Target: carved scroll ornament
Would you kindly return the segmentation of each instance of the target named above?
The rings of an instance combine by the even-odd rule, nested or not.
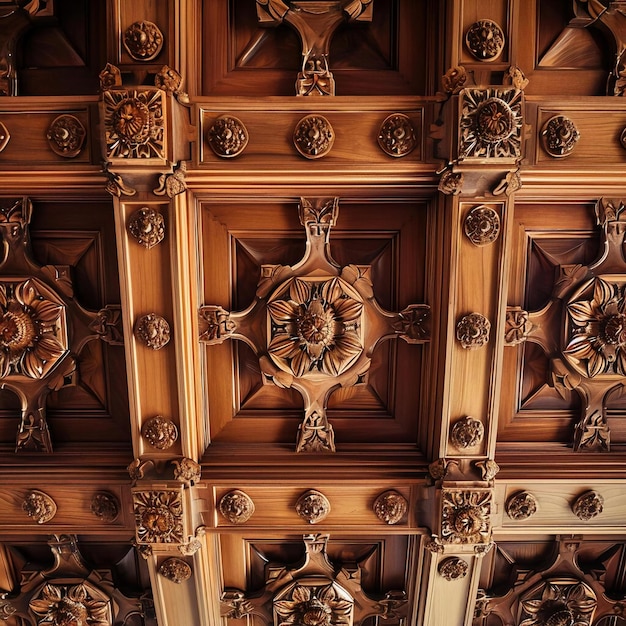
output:
[[[221,343],[228,338],[242,339],[250,345],[258,356],[261,370],[267,381],[284,388],[294,387],[305,397],[305,417],[298,430],[296,450],[311,452],[334,452],[334,434],[326,416],[326,405],[330,389],[358,384],[370,367],[372,349],[383,339],[400,337],[409,343],[423,343],[430,339],[430,311],[428,305],[411,305],[398,314],[385,311],[374,301],[369,265],[338,267],[329,254],[329,237],[338,215],[338,199],[312,201],[301,199],[300,217],[308,241],[304,259],[294,266],[264,265],[254,306],[239,313],[231,313],[214,304],[200,308],[200,339],[209,344]]]

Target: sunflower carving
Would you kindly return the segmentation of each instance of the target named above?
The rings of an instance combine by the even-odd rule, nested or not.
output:
[[[324,281],[309,281],[296,278],[289,282],[268,301],[268,322],[270,326],[268,352],[276,365],[297,377],[310,376],[319,373],[331,376],[339,375],[347,369],[363,351],[361,336],[363,303],[358,293],[339,277]]]
[[[543,585],[531,592],[527,598],[521,601],[522,611],[520,626],[588,626],[591,622],[597,603],[595,595],[591,588],[582,582],[565,580],[563,581],[547,580]]]
[[[297,583],[289,590],[288,599],[274,601],[275,623],[279,626],[350,626],[353,607],[353,601],[347,593],[342,593],[338,586],[331,584],[322,587],[314,586],[307,586]]]
[[[88,589],[84,584],[78,584],[73,586],[46,584],[42,589],[39,597],[30,601],[29,607],[37,617],[37,626],[110,626],[112,621],[110,604],[108,600],[94,598]]]
[[[31,278],[20,282],[0,282],[0,379],[12,375],[18,375],[33,379],[42,379],[64,355],[68,351],[65,309],[63,302],[37,280]]]
[[[577,292],[579,299],[574,299],[567,305],[568,331],[568,341],[564,351],[566,357],[589,378],[607,374],[626,375],[626,299],[623,287],[596,277],[587,283]],[[585,300],[586,295],[591,297]]]

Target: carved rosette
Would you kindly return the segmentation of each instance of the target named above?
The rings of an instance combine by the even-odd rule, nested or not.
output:
[[[158,569],[160,575],[176,584],[181,584],[191,578],[192,574],[192,567],[185,561],[176,557],[165,559]]]
[[[64,114],[55,118],[50,125],[46,134],[47,139],[51,150],[60,156],[68,158],[73,158],[79,155],[83,147],[86,135],[86,129],[77,117],[68,114]]]
[[[464,349],[475,349],[480,348],[489,342],[490,327],[490,323],[481,313],[472,313],[462,317],[457,324],[456,329],[456,338]]]
[[[162,450],[171,448],[176,442],[178,438],[178,430],[175,423],[159,414],[143,423],[141,431],[142,435],[152,447]]]
[[[478,60],[488,62],[495,61],[501,54],[505,44],[505,39],[504,34],[500,26],[492,20],[484,19],[476,22],[471,25],[466,32],[465,41],[468,49],[473,56]]]
[[[249,137],[247,129],[241,120],[231,115],[222,115],[214,120],[207,133],[206,138],[210,147],[217,156],[224,158],[231,158],[240,155],[245,149],[248,143]]]
[[[233,490],[224,495],[219,502],[219,509],[221,514],[232,524],[242,524],[248,521],[254,513],[255,507],[253,500],[244,492],[240,490]]]
[[[572,511],[579,519],[586,522],[598,516],[603,512],[604,500],[601,494],[592,490],[584,493],[576,499],[572,505]]]
[[[506,503],[506,511],[508,516],[515,521],[526,520],[533,516],[538,510],[538,502],[535,496],[531,493],[527,491],[521,491],[511,496]]]
[[[133,59],[139,61],[150,61],[156,58],[162,49],[163,43],[163,35],[157,25],[150,21],[144,20],[133,22],[126,30],[123,35],[123,43],[126,50]]]
[[[162,242],[165,236],[165,223],[163,215],[155,209],[144,207],[132,213],[128,223],[128,231],[138,244],[148,249],[152,248]]]
[[[315,490],[309,490],[300,496],[296,502],[295,509],[298,515],[310,524],[315,524],[320,522],[327,517],[331,510],[330,503],[326,496],[320,492]]]
[[[580,138],[580,134],[576,126],[572,120],[560,114],[549,119],[544,125],[540,133],[541,143],[544,150],[551,156],[557,158],[565,157],[571,154]]]
[[[480,421],[470,416],[466,416],[454,424],[450,433],[450,440],[453,445],[458,448],[463,449],[474,447],[480,444],[484,436],[484,426]]]
[[[468,569],[468,564],[464,559],[457,557],[450,557],[441,561],[438,567],[438,572],[445,580],[450,581],[458,580],[463,578],[467,575]]]
[[[566,308],[567,315],[566,344],[563,353],[567,360],[584,376],[590,378],[602,377],[606,375],[626,376],[626,297],[624,285],[609,282],[597,277],[582,284],[571,296]]]
[[[8,144],[10,140],[10,133],[6,126],[0,121],[0,153],[4,150]]]
[[[121,88],[103,92],[105,146],[105,158],[138,159],[165,159],[165,105],[164,92],[157,88],[127,90]]]
[[[585,626],[591,626],[597,603],[597,596],[591,587],[585,583],[576,579],[564,578],[551,578],[543,581],[534,586],[520,597],[520,613],[518,623],[522,626],[566,625]]]
[[[296,125],[293,136],[294,145],[300,154],[308,159],[315,159],[323,157],[331,151],[336,136],[330,123],[325,117],[315,114],[305,116]]]
[[[358,292],[340,277],[335,277],[329,280],[319,281],[296,278],[286,281],[270,298],[267,305],[268,315],[269,356],[279,368],[299,378],[320,375],[337,376],[350,367],[363,351],[362,336],[362,325],[363,301]]]
[[[273,600],[274,624],[291,625],[301,624],[306,625],[329,626],[348,626],[352,624],[354,601],[348,592],[336,583],[330,581],[326,584],[320,584],[320,578],[316,577],[311,579],[303,578],[290,585],[275,596]]]
[[[170,340],[170,327],[167,321],[162,317],[154,313],[150,313],[139,318],[135,324],[134,333],[137,340],[147,347],[153,350],[159,350],[166,346]]]
[[[110,626],[113,622],[113,616],[110,598],[94,588],[83,583],[74,585],[68,584],[55,584],[51,582],[44,585],[39,592],[32,597],[29,603],[29,607],[36,617],[38,626]]]
[[[133,491],[133,501],[136,529],[136,540],[138,544],[172,543],[177,544],[183,543],[186,537],[183,528],[183,509],[182,494],[180,490],[165,489],[156,491]]]
[[[69,347],[65,304],[55,293],[37,279],[30,278],[23,281],[0,281],[0,379],[13,375],[34,379],[43,379],[68,353]]]
[[[500,232],[500,219],[498,214],[493,208],[481,205],[473,208],[467,215],[464,224],[464,231],[471,243],[479,247],[488,245],[496,241]]]
[[[468,88],[462,90],[460,100],[461,111],[459,145],[459,160],[470,159],[477,160],[497,158],[506,158],[517,161],[521,156],[523,118],[522,114],[523,92],[510,87],[484,89]]]
[[[120,510],[119,500],[112,494],[108,492],[98,492],[91,498],[90,510],[98,519],[106,523],[112,523],[118,518]]]
[[[405,497],[395,490],[389,490],[379,495],[376,499],[373,506],[374,512],[379,519],[387,524],[392,525],[396,524],[404,518],[408,510],[408,503]]]
[[[491,514],[492,494],[490,490],[475,490],[443,489],[441,493],[442,501],[440,542],[447,544],[484,544],[490,542],[491,534]]]
[[[414,150],[417,145],[417,141],[416,132],[411,120],[406,114],[396,113],[389,116],[382,122],[378,136],[378,144],[383,151],[390,156],[395,157],[404,157]]]
[[[507,307],[505,325],[505,345],[512,346],[524,342],[527,338],[533,326],[529,318],[529,313],[520,307]]]
[[[57,506],[53,499],[45,493],[38,490],[31,490],[26,495],[21,507],[27,514],[30,517],[39,524],[43,524],[51,520],[55,515],[57,511]]]

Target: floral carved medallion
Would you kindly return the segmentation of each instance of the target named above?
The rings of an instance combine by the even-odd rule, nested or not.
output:
[[[165,237],[165,221],[163,215],[154,209],[147,207],[143,207],[132,214],[128,222],[128,231],[138,244],[148,249],[150,249],[162,242]]]
[[[562,115],[558,115],[549,119],[542,128],[540,136],[543,149],[551,156],[557,158],[565,157],[571,154],[580,138],[580,134],[576,126],[572,120]]]
[[[295,508],[298,515],[309,523],[314,524],[320,522],[327,517],[331,510],[330,503],[326,496],[320,492],[315,490],[309,490],[300,496],[296,503]]]
[[[254,501],[244,492],[240,490],[233,490],[224,495],[219,502],[219,509],[221,514],[232,524],[242,524],[248,521],[254,513],[255,509]]]
[[[475,58],[482,61],[492,61],[496,60],[503,50],[505,43],[505,39],[504,34],[500,26],[495,21],[484,19],[473,23],[466,32],[465,41],[468,49]]]
[[[575,502],[572,505],[572,510],[577,517],[583,521],[588,521],[598,516],[603,512],[604,504],[604,499],[601,494],[595,491],[587,491],[577,498]]]
[[[159,350],[165,347],[170,341],[170,327],[167,321],[162,317],[154,313],[150,313],[139,318],[135,324],[134,333],[136,338],[145,346],[153,350]]]
[[[306,158],[311,159],[321,158],[330,152],[334,143],[335,137],[334,131],[329,121],[324,116],[312,114],[301,119],[297,124],[294,131],[293,138],[294,144],[299,153]]]
[[[141,431],[142,435],[151,446],[157,449],[162,450],[171,448],[176,442],[178,438],[178,428],[172,421],[162,416],[158,415],[146,421],[142,426]]]
[[[133,501],[136,529],[136,538],[138,543],[142,544],[165,543],[183,543],[186,537],[183,530],[183,507],[181,491],[177,490],[163,490],[159,491],[133,491]]]
[[[395,490],[389,490],[379,495],[374,502],[373,509],[376,515],[379,519],[387,524],[392,525],[399,523],[405,516],[408,510],[408,503],[405,497]]]
[[[101,593],[91,589],[84,584],[70,585],[47,583],[39,593],[30,600],[29,607],[36,616],[38,626],[111,626],[113,620],[111,604],[110,600]]]
[[[10,282],[0,281],[0,378],[5,378],[11,375],[37,379],[45,377],[52,369],[69,351],[65,303],[58,296],[37,279],[31,278],[20,282]]]
[[[455,544],[478,544],[489,543],[491,536],[491,524],[490,517],[491,513],[492,495],[491,490],[461,490],[443,489],[442,494],[441,523],[440,541],[444,543]]]
[[[626,375],[626,301],[625,286],[606,281],[600,277],[596,277],[582,285],[572,296],[566,308],[567,314],[566,345],[563,352],[569,362],[585,376],[592,378],[605,375]]]
[[[57,155],[69,158],[73,158],[79,155],[83,147],[86,135],[85,128],[78,118],[72,115],[64,114],[55,118],[48,129],[46,136],[50,147]]]
[[[484,435],[484,426],[480,421],[470,416],[466,416],[454,424],[450,433],[450,439],[453,445],[460,449],[466,449],[479,445],[483,439]]]
[[[129,55],[135,60],[142,61],[149,61],[155,59],[161,51],[163,44],[163,36],[157,25],[150,21],[144,20],[132,23],[125,31],[123,37],[124,46]]]
[[[229,338],[245,341],[254,351],[265,383],[297,390],[305,399],[305,416],[297,431],[296,452],[335,452],[334,431],[327,418],[326,411],[329,394],[339,387],[350,387],[363,383],[371,362],[371,354],[375,346],[383,340],[400,337],[410,344],[426,343],[430,338],[430,309],[428,305],[413,304],[396,313],[384,311],[375,300],[370,265],[348,265],[340,268],[330,255],[330,232],[338,217],[338,200],[325,198],[310,200],[302,198],[299,208],[300,221],[305,230],[307,242],[304,258],[293,266],[262,265],[254,305],[240,312],[230,312],[217,305],[204,305],[199,312],[200,340],[208,344],[219,344]]]
[[[531,589],[521,597],[519,622],[520,626],[589,626],[592,622],[593,617],[597,604],[597,597],[592,588],[584,582],[573,579],[563,578],[553,578],[540,583]]]
[[[378,144],[383,151],[390,156],[395,157],[404,157],[414,150],[417,145],[417,141],[416,132],[411,120],[406,114],[396,113],[389,116],[382,122],[378,137]]]
[[[438,567],[438,571],[441,576],[448,581],[452,581],[462,579],[467,575],[468,569],[468,562],[458,557],[450,557],[442,560]]]
[[[273,602],[274,616],[274,625],[279,626],[351,626],[354,601],[347,591],[335,583],[321,584],[314,579],[309,581],[305,577],[287,588],[275,597]]]
[[[116,89],[103,92],[105,147],[105,158],[138,159],[165,159],[164,113],[165,109],[164,92],[156,88],[141,90],[132,90]]]
[[[224,158],[231,158],[240,155],[245,149],[248,143],[249,138],[247,129],[241,120],[233,116],[225,115],[215,118],[206,135],[209,146],[217,156]]]
[[[30,517],[39,524],[43,524],[51,520],[55,515],[57,511],[57,506],[53,499],[43,492],[36,490],[31,490],[26,496],[22,504],[22,508],[27,514]]]
[[[527,491],[522,491],[511,496],[506,503],[506,511],[508,516],[512,519],[517,521],[527,519],[534,515],[538,509],[538,504],[537,500],[533,494]]]
[[[469,240],[475,245],[480,247],[493,243],[498,237],[500,230],[500,219],[498,213],[493,209],[483,205],[474,208],[467,214],[464,224],[464,231]]]
[[[513,160],[521,158],[522,132],[523,119],[522,114],[522,92],[516,88],[504,87],[487,89],[467,88],[461,91],[460,105],[461,109],[459,148],[459,159],[507,158]]]
[[[191,578],[192,574],[191,566],[185,561],[178,558],[174,557],[165,560],[159,567],[159,574],[171,581],[177,584],[181,584]]]
[[[97,492],[92,498],[90,508],[92,514],[105,523],[112,523],[118,518],[120,510],[120,505],[118,499],[112,494],[108,492]]]
[[[480,348],[489,342],[490,327],[490,323],[481,313],[471,313],[461,318],[457,324],[456,329],[456,338],[464,349],[475,349]]]

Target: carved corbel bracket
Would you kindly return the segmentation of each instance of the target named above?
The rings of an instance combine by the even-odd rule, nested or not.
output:
[[[258,22],[263,26],[276,26],[281,23],[286,23],[298,33],[302,46],[302,69],[297,78],[296,85],[296,94],[301,96],[320,95],[335,95],[335,82],[329,67],[329,58],[330,42],[337,28],[346,21],[371,21],[373,13],[373,0],[325,0],[312,6],[306,2],[294,0],[290,1],[276,0],[256,0]]]
[[[430,308],[426,305],[411,305],[399,313],[384,311],[375,300],[370,267],[353,265],[340,268],[330,255],[330,233],[338,218],[338,198],[310,200],[302,198],[299,207],[299,216],[307,238],[305,256],[294,266],[263,266],[255,300],[248,308],[240,312],[229,312],[217,305],[202,306],[199,311],[200,340],[210,345],[220,343],[229,338],[245,341],[257,355],[265,381],[283,388],[294,388],[304,397],[305,417],[298,430],[296,451],[319,452],[335,452],[333,429],[325,416],[329,394],[339,387],[349,387],[362,383],[371,363],[372,352],[381,341],[401,337],[409,343],[424,343],[430,340]]]

